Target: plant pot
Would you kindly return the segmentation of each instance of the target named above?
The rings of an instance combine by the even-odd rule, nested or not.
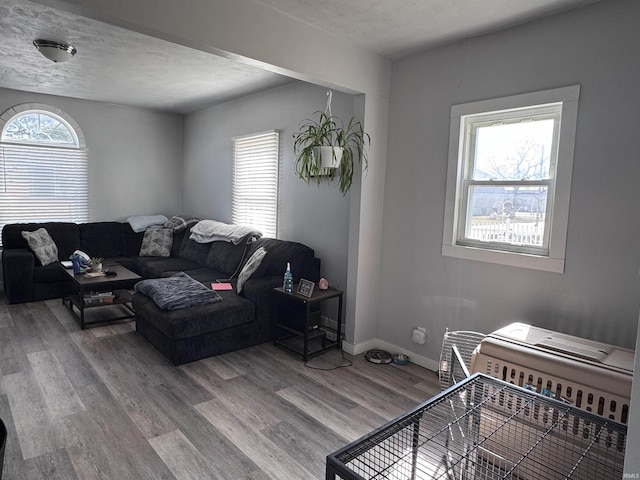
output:
[[[321,168],[339,168],[343,153],[343,148],[334,146],[322,146],[320,147],[314,147],[314,158],[320,158]]]
[[[101,263],[97,264],[95,264],[91,265],[91,270],[94,272],[99,273],[97,272],[102,272],[103,268],[103,264]]]

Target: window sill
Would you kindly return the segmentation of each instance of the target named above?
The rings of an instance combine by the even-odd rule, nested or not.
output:
[[[464,246],[442,244],[442,255],[450,257],[479,261],[523,268],[526,268],[557,273],[564,273],[565,258],[554,258],[543,256],[519,253],[485,249],[481,248]]]

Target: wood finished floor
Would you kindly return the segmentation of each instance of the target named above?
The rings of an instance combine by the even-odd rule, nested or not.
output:
[[[135,324],[131,322],[80,331],[77,322],[59,300],[8,306],[4,297],[0,295],[0,415],[9,430],[2,480],[59,479],[212,479],[255,480],[324,479],[325,456],[438,393],[436,374],[415,365],[373,365],[360,356],[350,358],[354,366],[330,371],[307,369],[301,360],[268,344],[175,367],[135,332]],[[310,365],[324,367],[339,364],[342,360],[337,350],[311,360]]]

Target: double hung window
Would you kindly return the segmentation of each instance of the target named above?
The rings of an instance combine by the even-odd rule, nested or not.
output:
[[[450,151],[443,251],[446,255],[558,272],[563,272],[571,174],[579,87],[568,87],[554,90],[461,105],[452,106]]]

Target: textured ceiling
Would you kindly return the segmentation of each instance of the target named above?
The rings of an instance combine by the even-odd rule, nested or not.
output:
[[[24,0],[0,0],[0,37],[4,43],[0,53],[0,87],[185,113],[229,99],[287,83],[292,79],[214,55],[136,33]],[[78,48],[78,54],[66,63],[56,64],[43,57],[31,43],[36,38],[65,41]]]
[[[0,0],[0,34],[3,44],[0,54],[0,87],[184,113],[241,96],[272,88],[294,80],[232,60],[167,42],[25,0]],[[341,37],[389,58],[397,58],[425,48],[513,25],[535,18],[596,1],[591,0],[274,0],[253,0],[298,20]],[[44,58],[31,44],[37,38],[66,41],[78,47],[79,52],[70,62],[55,64]]]
[[[280,12],[331,33],[345,37],[366,48],[389,58],[398,58],[417,51],[437,45],[519,24],[526,21],[598,1],[594,0],[310,0],[254,0]]]

